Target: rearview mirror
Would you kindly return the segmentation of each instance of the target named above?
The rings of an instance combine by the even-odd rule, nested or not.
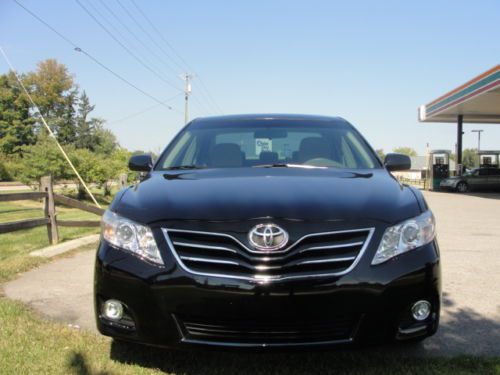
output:
[[[254,136],[255,139],[263,139],[261,138],[268,139],[280,139],[285,138],[288,136],[288,132],[286,130],[280,129],[261,129],[263,130],[259,130],[255,131]]]
[[[135,155],[133,156],[129,159],[128,168],[133,171],[144,172],[148,172],[152,169],[153,165],[153,161],[151,155],[145,154],[141,155]]]
[[[411,160],[409,156],[402,154],[394,153],[390,153],[385,156],[384,164],[388,171],[394,171],[409,170],[411,167]]]

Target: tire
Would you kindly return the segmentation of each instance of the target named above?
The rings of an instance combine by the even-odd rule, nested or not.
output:
[[[469,188],[467,183],[463,181],[461,181],[457,184],[456,189],[456,191],[460,193],[465,193],[469,191]]]

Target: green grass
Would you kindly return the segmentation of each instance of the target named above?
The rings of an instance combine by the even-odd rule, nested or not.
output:
[[[44,259],[30,257],[28,254],[33,250],[49,246],[49,243],[46,226],[27,229],[0,235],[0,282],[11,278],[20,272],[23,272],[45,261]],[[13,201],[9,202],[0,202],[0,222],[6,222],[43,217],[43,207],[41,202],[37,201]],[[57,209],[58,218],[62,220],[99,220],[99,216],[79,210],[66,208],[59,205]],[[98,233],[99,228],[81,228],[59,227],[60,242],[94,233]]]
[[[395,357],[390,351],[385,354],[354,350],[346,351],[325,350],[321,351],[281,353],[246,353],[203,351],[196,352],[186,351],[175,351],[113,342],[107,338],[45,320],[19,303],[0,298],[0,373],[4,374],[158,374],[162,373],[177,374],[218,374],[222,375],[247,374],[357,374],[500,374],[500,359],[496,358],[489,359],[468,357],[424,359]]]

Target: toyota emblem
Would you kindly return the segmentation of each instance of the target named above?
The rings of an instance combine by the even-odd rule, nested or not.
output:
[[[259,224],[252,229],[249,233],[248,237],[250,243],[255,249],[263,251],[270,251],[277,250],[283,248],[287,244],[288,240],[288,234],[285,230],[278,226],[274,224]]]

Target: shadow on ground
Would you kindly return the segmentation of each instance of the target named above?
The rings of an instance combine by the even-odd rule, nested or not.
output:
[[[78,375],[110,375],[112,374],[106,371],[102,371],[96,372],[92,371],[87,363],[87,360],[83,354],[75,352],[73,352],[70,357],[68,361],[69,372]]]
[[[180,373],[189,375],[206,374],[273,374],[314,373],[386,374],[389,368],[391,373],[404,373],[423,372],[440,373],[442,366],[451,373],[467,373],[498,374],[500,366],[498,358],[500,354],[500,322],[482,316],[471,309],[465,308],[454,309],[454,302],[444,295],[443,300],[444,309],[451,309],[442,323],[438,334],[419,344],[389,344],[359,348],[337,349],[324,349],[317,351],[263,352],[207,351],[186,351],[162,349],[115,341],[111,345],[110,358],[119,362],[157,369],[170,373]],[[489,356],[493,358],[472,359],[460,354],[467,353],[472,354],[476,352],[481,356]],[[434,357],[423,360],[422,357]]]

